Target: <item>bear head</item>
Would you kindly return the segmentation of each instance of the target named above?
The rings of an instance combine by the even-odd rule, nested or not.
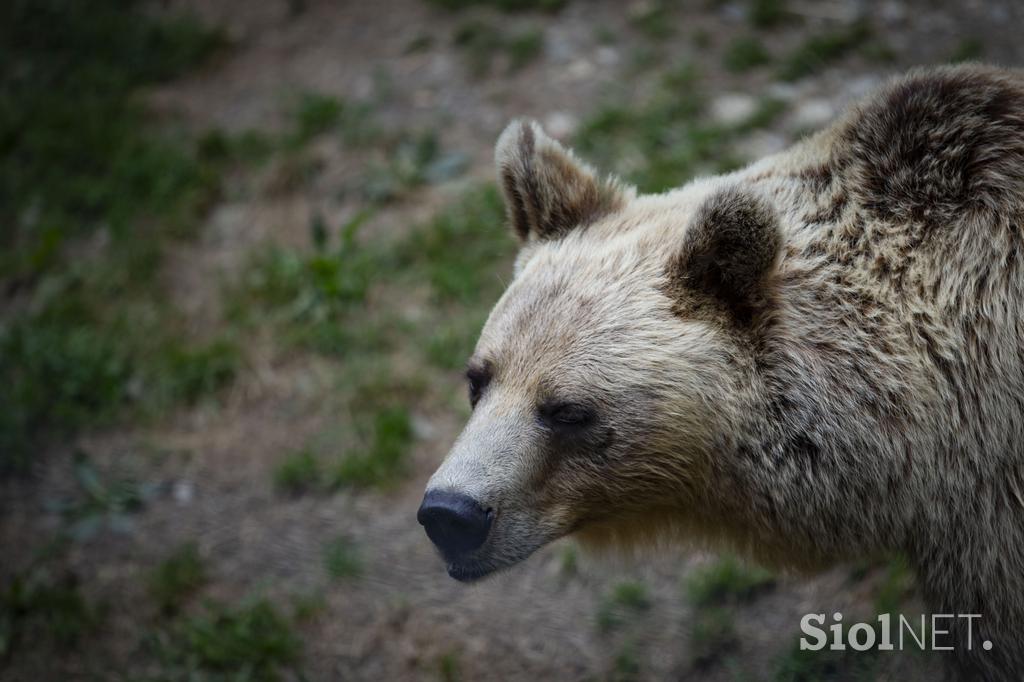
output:
[[[473,415],[429,484],[418,518],[446,561],[450,576],[467,582],[516,563],[549,542],[572,533],[595,544],[618,540],[632,543],[680,526],[701,527],[709,497],[727,492],[712,489],[712,473],[733,429],[740,428],[753,366],[752,337],[771,307],[771,279],[780,245],[778,222],[768,202],[727,176],[699,181],[663,195],[641,196],[617,179],[602,177],[530,122],[513,122],[500,137],[496,149],[497,172],[511,225],[521,244],[513,279],[488,318],[466,372]]]

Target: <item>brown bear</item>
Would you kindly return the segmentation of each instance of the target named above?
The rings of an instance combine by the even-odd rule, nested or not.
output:
[[[665,536],[718,543],[770,565],[812,570],[832,563],[897,552],[911,560],[932,613],[981,615],[953,623],[959,672],[970,679],[1021,679],[1024,666],[1024,73],[973,65],[914,71],[853,107],[830,128],[735,173],[696,181],[662,195],[644,195],[587,167],[532,123],[513,122],[497,141],[497,169],[512,228],[522,244],[513,279],[485,325],[467,371],[473,415],[430,483],[418,517],[445,558],[450,576],[469,581],[517,563],[548,542],[572,533],[591,544],[634,544]]]

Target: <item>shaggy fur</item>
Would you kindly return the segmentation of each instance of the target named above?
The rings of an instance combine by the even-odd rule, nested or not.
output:
[[[915,72],[888,85],[826,130],[791,149],[727,176],[701,180],[664,195],[637,197],[613,181],[602,181],[533,125],[513,124],[500,140],[497,161],[514,228],[524,243],[514,279],[485,326],[472,362],[490,371],[470,422],[429,486],[463,491],[497,511],[490,538],[460,571],[473,578],[517,562],[545,543],[572,532],[595,543],[644,541],[654,535],[695,538],[735,547],[769,564],[811,569],[850,559],[900,552],[910,557],[933,613],[978,613],[971,652],[957,629],[958,670],[967,679],[1019,679],[1024,673],[1024,217],[1024,75],[978,65]],[[595,419],[573,433],[550,428],[537,409],[553,401],[586,406]]]

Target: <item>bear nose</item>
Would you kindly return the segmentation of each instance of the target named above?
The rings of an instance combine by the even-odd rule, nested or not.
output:
[[[446,491],[427,491],[417,515],[418,522],[423,525],[428,536],[448,559],[478,548],[483,544],[489,531],[493,514],[489,510],[485,510],[472,498],[464,494]]]

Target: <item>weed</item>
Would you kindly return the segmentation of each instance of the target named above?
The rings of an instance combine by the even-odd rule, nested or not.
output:
[[[393,407],[380,410],[373,415],[371,433],[363,439],[369,442],[365,450],[348,452],[339,462],[335,471],[334,480],[338,485],[349,485],[359,487],[386,486],[391,483],[404,472],[409,447],[413,438],[412,422],[405,408]]]
[[[538,10],[548,12],[556,12],[566,4],[567,0],[428,0],[433,4],[443,9],[456,11],[478,6],[490,6],[506,12],[513,12]]]
[[[503,283],[496,274],[497,265],[511,257],[513,242],[504,226],[504,206],[493,185],[466,193],[464,198],[444,211],[412,235],[400,249],[401,261],[420,268],[438,299],[468,305],[492,300],[501,290]]]
[[[292,134],[291,142],[293,146],[300,146],[317,136],[330,130],[340,122],[343,110],[342,102],[335,97],[318,93],[307,92],[302,95],[298,103],[295,118],[295,128]]]
[[[512,73],[522,68],[540,56],[544,46],[544,33],[540,30],[533,27],[517,33],[507,34],[492,24],[481,20],[472,20],[460,24],[454,32],[452,42],[463,51],[471,74],[476,77],[485,76],[491,71],[495,61],[500,57],[505,61],[507,73]]]
[[[241,679],[259,682],[270,682],[280,679],[281,670],[293,667],[301,651],[301,642],[286,619],[266,600],[261,599],[233,607],[217,602],[208,603],[204,613],[185,619],[157,639],[158,651],[168,669],[168,679],[194,679],[201,673],[227,675],[231,679]]]
[[[700,171],[725,170],[736,165],[726,152],[727,144],[736,132],[707,121],[704,117],[706,99],[701,89],[696,71],[688,64],[665,73],[660,88],[648,103],[642,105],[614,106],[602,109],[582,125],[576,140],[579,151],[600,166],[616,169],[628,180],[638,185],[642,191],[657,192],[681,185]]]
[[[715,563],[695,569],[686,579],[685,590],[692,604],[697,607],[704,607],[717,604],[744,602],[749,601],[774,586],[775,580],[772,574],[760,568],[746,566],[733,556],[727,556]]]
[[[664,40],[672,36],[675,31],[671,18],[669,4],[663,0],[657,0],[647,3],[631,18],[634,26],[649,38],[659,41]]]
[[[346,579],[358,576],[362,570],[362,563],[354,543],[346,537],[338,537],[325,546],[323,555],[325,567],[331,578],[338,579]]]
[[[57,508],[70,528],[71,536],[77,539],[87,539],[105,527],[117,531],[126,531],[132,526],[130,516],[140,511],[148,500],[155,494],[156,490],[153,485],[141,485],[129,479],[103,480],[85,452],[77,451],[74,457],[74,476],[82,494],[75,501],[58,504]]]
[[[914,573],[905,559],[900,558],[890,562],[886,568],[884,577],[877,590],[875,597],[875,613],[898,613],[905,600],[912,595],[915,585]]]
[[[698,667],[705,667],[720,659],[738,645],[739,641],[732,614],[728,610],[721,608],[709,608],[697,610],[690,638],[691,651],[694,659],[694,664]]]
[[[325,599],[322,593],[318,591],[297,594],[292,597],[292,609],[293,619],[299,622],[312,620],[322,613],[326,607]]]
[[[609,679],[612,682],[629,682],[639,678],[641,671],[641,665],[637,653],[635,643],[629,642],[620,649],[613,660],[611,672]]]
[[[799,634],[795,644],[776,661],[772,681],[777,682],[818,682],[822,680],[846,680],[864,682],[878,679],[878,668],[882,659],[876,647],[866,651],[858,651],[848,648],[844,651],[834,651],[827,647],[817,651],[799,649]]]
[[[543,51],[544,45],[544,33],[537,29],[530,29],[523,32],[513,35],[506,44],[506,50],[508,57],[510,71],[518,71],[539,57]]]
[[[807,39],[784,59],[780,67],[779,73],[780,79],[792,81],[810,75],[854,50],[870,39],[872,31],[867,21],[860,20],[845,27],[827,32]]]
[[[156,567],[149,579],[149,591],[163,613],[174,613],[183,602],[206,583],[206,571],[196,543],[187,543],[180,547]]]
[[[278,491],[292,495],[300,495],[315,489],[322,484],[322,475],[320,463],[316,456],[310,449],[306,448],[290,454],[275,468],[273,476],[274,486]]]
[[[439,679],[443,682],[456,682],[462,678],[461,669],[461,664],[457,652],[449,651],[438,657],[437,662],[437,670]]]
[[[0,276],[31,277],[57,264],[64,240],[105,226],[116,239],[131,239],[131,222],[142,215],[164,215],[183,205],[183,198],[210,192],[211,178],[182,143],[149,132],[143,111],[133,96],[136,87],[169,79],[198,63],[224,42],[220,33],[208,30],[189,16],[161,20],[137,9],[137,1],[102,0],[84,5],[73,0],[16,0],[5,5],[0,22],[0,43],[11,47],[0,73],[0,89],[7,104],[0,113],[0,222],[11,227],[3,232],[4,255],[0,259]]]
[[[562,578],[569,578],[577,575],[579,571],[579,564],[578,553],[574,545],[567,545],[561,549],[559,556],[559,573]]]
[[[724,64],[729,71],[736,72],[743,72],[770,63],[771,57],[761,41],[752,36],[739,36],[729,43],[724,54]]]
[[[93,630],[102,621],[102,610],[87,602],[79,589],[75,576],[68,573],[57,579],[44,569],[34,569],[24,573],[16,574],[0,591],[0,660],[10,653],[23,641],[40,637],[63,646],[74,646],[83,635]]]
[[[647,611],[651,605],[646,586],[636,581],[625,581],[617,584],[607,596],[603,599],[598,611],[597,620],[598,629],[603,632],[609,632],[617,627],[631,614],[637,614]]]
[[[786,0],[751,0],[749,7],[749,20],[752,25],[757,28],[772,28],[778,26],[790,16],[788,10]]]
[[[954,63],[972,61],[976,61],[984,58],[985,48],[984,42],[977,38],[969,37],[961,40],[950,55],[948,59],[949,63]]]

